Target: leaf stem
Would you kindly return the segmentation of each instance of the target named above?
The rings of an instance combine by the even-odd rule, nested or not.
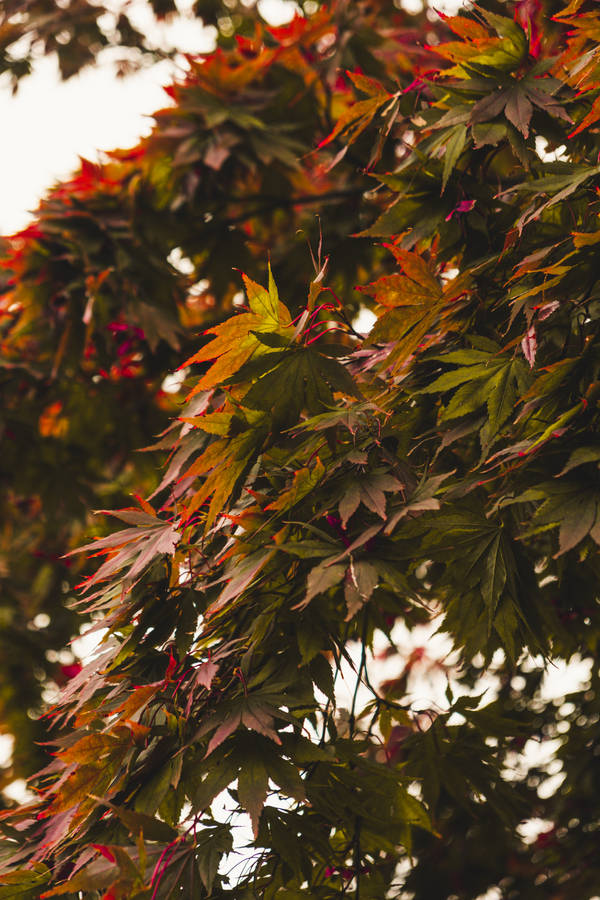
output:
[[[366,671],[366,642],[368,627],[368,608],[364,610],[363,621],[363,625],[361,639],[362,644],[360,661],[352,701],[349,723],[349,732],[351,739],[354,732],[356,705],[358,692],[362,678],[363,671]]]

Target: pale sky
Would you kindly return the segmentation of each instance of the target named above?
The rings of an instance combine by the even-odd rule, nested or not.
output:
[[[148,117],[152,111],[166,105],[168,99],[161,86],[169,81],[169,67],[162,64],[119,82],[106,69],[91,69],[65,83],[59,82],[56,63],[52,58],[39,61],[35,73],[24,81],[15,98],[6,85],[0,93],[0,117],[4,137],[0,154],[0,233],[9,234],[25,225],[43,193],[55,180],[67,178],[78,165],[78,155],[95,160],[97,149],[107,150],[135,144],[141,135],[148,133],[152,121]]]

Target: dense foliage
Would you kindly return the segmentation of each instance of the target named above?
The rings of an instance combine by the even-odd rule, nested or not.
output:
[[[36,777],[37,800],[5,814],[0,897],[198,898],[397,897],[475,899],[490,888],[506,898],[593,898],[598,892],[600,697],[595,655],[598,636],[600,302],[597,289],[600,81],[597,58],[600,12],[594,2],[483,4],[451,18],[418,20],[430,48],[419,46],[407,16],[376,0],[362,4],[336,3],[278,29],[257,29],[191,66],[149,139],[53,190],[31,228],[5,242],[3,389],[14,447],[5,469],[15,480],[6,511],[15,628],[33,614],[25,580],[43,569],[17,535],[34,535],[40,554],[70,547],[83,531],[87,501],[136,489],[137,503],[113,512],[120,526],[82,548],[101,557],[75,602],[105,635],[97,655],[69,680],[51,714],[54,758]],[[414,690],[424,649],[403,656],[394,640],[398,629],[429,624],[447,633],[454,655],[437,665],[447,676],[446,704],[422,704]],[[590,661],[590,681],[559,704],[545,702],[539,686],[548,665],[578,655]],[[160,482],[154,481],[155,454],[123,467],[141,434],[173,415],[153,453],[168,453]],[[55,586],[38,590],[39,609],[48,609],[56,642],[75,625]],[[159,386],[177,356],[189,394],[183,409],[167,404]],[[556,742],[552,766],[529,764],[524,750],[532,740]],[[397,666],[393,677],[379,685],[373,646]],[[361,303],[377,315],[368,337],[359,333],[355,315]],[[519,825],[537,816],[548,823],[535,841]],[[555,793],[537,789],[560,769],[566,777]],[[341,675],[352,683],[347,709],[339,702]],[[3,685],[3,702],[17,723],[18,711]]]
[[[133,493],[151,493],[162,457],[134,452],[153,443],[179,407],[161,387],[164,379],[196,345],[202,329],[231,313],[241,285],[233,263],[259,279],[269,253],[294,309],[304,303],[309,240],[319,244],[318,212],[327,217],[327,241],[333,256],[330,282],[340,290],[359,281],[359,266],[368,272],[375,250],[350,236],[369,223],[360,198],[369,179],[357,174],[357,159],[344,160],[329,174],[321,161],[308,156],[332,129],[331,110],[339,63],[355,68],[364,49],[353,33],[357,18],[353,12],[335,24],[321,17],[297,35],[265,32],[271,51],[257,62],[243,42],[223,57],[192,63],[188,80],[168,90],[176,104],[158,112],[153,134],[133,151],[115,153],[102,167],[85,162],[73,180],[56,186],[44,201],[32,226],[5,241],[3,265],[1,386],[4,423],[3,441],[1,570],[3,597],[0,619],[0,720],[17,739],[14,764],[2,779],[31,774],[44,763],[38,743],[47,739],[40,698],[48,677],[61,684],[78,663],[63,649],[77,629],[77,620],[66,604],[81,576],[77,561],[61,557],[82,542],[91,510],[124,505]],[[343,57],[327,46],[315,57],[314,44],[336,29],[345,36]],[[294,102],[294,128],[290,128],[288,103]]]

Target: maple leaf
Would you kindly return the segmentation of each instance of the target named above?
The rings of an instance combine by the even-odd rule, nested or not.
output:
[[[487,449],[506,421],[513,415],[516,404],[522,398],[529,384],[526,369],[521,360],[474,349],[467,349],[450,352],[438,358],[441,362],[456,364],[457,368],[443,374],[419,391],[425,394],[454,391],[450,400],[440,409],[439,420],[443,422],[474,413],[483,405],[487,407],[488,417],[481,438],[483,447]]]
[[[527,207],[515,223],[520,234],[526,225],[539,219],[543,212],[570,196],[581,187],[591,178],[599,174],[600,166],[569,166],[567,171],[562,174],[544,176],[538,179],[524,182],[504,192],[503,197],[513,191],[534,194],[534,200],[540,197],[550,196],[540,204],[533,203]]]
[[[188,521],[209,497],[211,498],[205,521],[205,531],[207,532],[220,514],[226,511],[226,505],[240,488],[243,479],[253,466],[266,436],[266,427],[256,423],[258,427],[249,428],[232,438],[225,438],[213,441],[185,472],[183,478],[206,476],[198,489],[194,492],[186,506],[186,517]]]
[[[533,514],[529,524],[523,531],[523,537],[527,537],[554,526],[559,528],[559,547],[556,558],[576,548],[588,535],[596,544],[600,544],[600,496],[586,485],[562,477],[558,483],[543,483],[516,497],[514,502],[523,502],[534,500],[542,501]],[[574,460],[575,467],[579,464]]]
[[[72,551],[69,555],[90,551],[94,551],[93,555],[104,554],[107,558],[92,576],[84,580],[87,590],[97,583],[108,579],[124,570],[128,580],[132,581],[162,554],[170,556],[174,554],[181,535],[174,523],[161,519],[142,510],[124,509],[109,513],[127,522],[132,523],[134,527],[122,530]]]
[[[379,582],[379,574],[376,566],[365,560],[351,561],[346,576],[344,586],[344,595],[347,608],[346,622],[351,620],[359,609],[370,600],[373,593]]]
[[[215,337],[206,345],[194,354],[183,364],[183,368],[195,363],[212,360],[213,363],[205,375],[201,377],[190,394],[190,398],[199,392],[219,386],[236,375],[241,368],[251,357],[269,354],[274,350],[259,339],[260,334],[275,334],[291,341],[293,334],[289,312],[279,298],[276,286],[269,265],[269,281],[268,290],[260,286],[245,275],[243,276],[250,312],[238,314],[209,330]]]
[[[451,280],[443,288],[426,261],[416,253],[407,251],[395,245],[387,245],[402,268],[403,273],[383,277],[359,290],[374,297],[385,310],[379,317],[370,334],[367,343],[394,342],[387,361],[393,362],[396,370],[406,362],[426,341],[429,333],[441,319],[454,314],[457,308],[456,301],[470,290],[470,278],[468,273],[464,273]]]
[[[354,102],[338,118],[333,130],[319,145],[319,149],[321,149],[343,134],[347,145],[353,143],[364,132],[380,109],[394,99],[394,95],[390,94],[377,80],[358,73],[347,71],[347,75],[358,90],[368,95],[367,99]]]
[[[407,517],[414,517],[425,512],[440,509],[440,502],[435,495],[440,489],[442,483],[453,473],[449,472],[429,477],[425,475],[410,496],[402,496],[400,504],[396,503],[389,513],[385,529],[386,534],[392,533],[398,523]]]
[[[309,604],[314,597],[326,592],[332,587],[340,583],[344,576],[347,568],[346,564],[334,564],[336,557],[325,560],[317,566],[312,569],[308,576],[306,594],[302,602],[294,607],[294,609],[302,609]]]
[[[446,565],[444,577],[448,579],[448,585],[462,585],[461,590],[476,593],[481,599],[487,637],[495,627],[503,631],[502,618],[498,624],[497,619],[508,606],[518,616],[517,594],[513,551],[500,523],[482,518],[467,511],[457,510],[434,514],[428,517],[429,530],[426,541],[426,551],[436,560],[454,559],[452,569]],[[459,612],[451,601],[448,607],[447,615],[450,619]]]
[[[238,781],[238,791],[241,805],[250,815],[254,837],[258,838],[258,829],[260,817],[264,806],[268,791],[269,775],[263,760],[260,756],[249,756],[240,773]]]
[[[438,44],[431,48],[434,52],[457,64],[445,72],[446,75],[468,75],[470,68],[488,67],[503,71],[513,71],[517,69],[526,55],[528,47],[527,38],[524,31],[516,22],[487,10],[481,9],[481,16],[489,26],[489,30],[481,23],[470,22],[466,25],[460,16],[444,17],[447,24],[465,40]]]
[[[232,567],[232,577],[228,579],[229,571],[219,580],[228,580],[227,585],[216,600],[211,604],[206,613],[207,616],[211,616],[218,612],[225,606],[235,601],[254,580],[258,574],[274,554],[275,550],[269,548],[250,555],[241,562],[235,561]]]
[[[578,124],[576,128],[569,134],[569,138],[572,138],[583,131],[588,128],[600,119],[600,96],[595,98],[589,111]]]
[[[280,711],[273,706],[271,702],[262,698],[260,694],[251,694],[246,697],[235,701],[229,704],[229,711],[223,716],[209,716],[197,730],[192,740],[194,742],[210,732],[214,732],[208,744],[205,756],[207,757],[214,753],[241,725],[266,737],[277,745],[281,745],[281,739],[274,728],[274,716],[281,716]]]
[[[360,390],[344,365],[328,355],[326,345],[323,353],[314,346],[298,345],[283,352],[281,356],[274,354],[257,360],[258,366],[250,371],[258,376],[252,386],[244,396],[242,402],[247,408],[263,410],[269,414],[271,430],[277,433],[296,424],[305,408],[310,416],[319,414],[325,409],[335,407],[334,391],[361,399]]]
[[[0,899],[5,900],[11,900],[17,898],[24,900],[32,900],[36,897],[41,897],[40,890],[50,880],[50,869],[42,862],[33,862],[28,868],[16,869],[0,874]]]
[[[399,480],[390,474],[373,472],[354,478],[340,500],[338,506],[342,527],[346,528],[348,522],[358,508],[361,503],[384,520],[386,517],[386,507],[385,492],[396,492],[401,491],[403,486]]]
[[[525,357],[531,368],[534,366],[537,349],[537,338],[535,326],[531,325],[528,329],[526,334],[520,343]]]
[[[560,477],[573,469],[591,462],[600,463],[600,448],[592,446],[581,446],[574,450],[570,455],[563,469],[558,473],[557,477]]]
[[[459,123],[450,129],[442,145],[444,150],[444,163],[441,193],[445,191],[449,178],[457,163],[465,146],[467,139],[467,129],[465,125]],[[449,216],[453,215],[450,212]]]
[[[519,79],[511,78],[476,102],[471,110],[469,121],[473,126],[493,120],[503,112],[510,123],[521,132],[524,138],[528,138],[531,119],[535,106],[553,116],[558,117],[570,122],[570,117],[563,107],[559,105],[553,95],[553,90],[556,90],[556,83],[552,78],[545,79],[535,78],[528,74]]]
[[[50,624],[33,647],[71,629],[60,603],[72,579],[49,558],[77,541],[80,498],[155,485],[154,463],[123,463],[131,447],[179,410],[160,374],[175,365],[170,348],[209,328],[196,360],[198,386],[189,406],[154,447],[171,455],[157,492],[162,507],[122,510],[118,533],[92,545],[107,565],[88,608],[105,634],[102,651],[66,684],[52,717],[71,729],[59,737],[32,804],[0,815],[12,868],[28,865],[45,881],[0,880],[0,896],[75,895],[297,895],[345,891],[379,898],[389,890],[389,873],[410,857],[405,890],[436,893],[436,853],[458,838],[467,855],[491,832],[500,850],[514,848],[517,824],[533,813],[526,776],[505,779],[512,735],[560,734],[572,804],[546,797],[545,811],[555,824],[551,872],[537,845],[518,849],[527,864],[511,888],[525,893],[540,871],[572,897],[588,896],[595,871],[578,863],[570,819],[576,806],[584,838],[595,823],[579,762],[597,716],[597,690],[574,691],[572,712],[539,699],[537,687],[551,655],[594,662],[600,499],[596,444],[600,374],[598,345],[596,128],[600,14],[591,0],[574,0],[548,22],[539,0],[518,0],[514,21],[477,6],[436,23],[424,14],[388,16],[386,4],[343,4],[268,30],[239,4],[227,17],[236,32],[213,54],[189,62],[190,71],[140,148],[112,156],[108,167],[83,165],[76,178],[52,191],[31,228],[1,244],[0,299],[5,410],[4,468],[11,478],[1,556],[14,609],[41,610],[51,594]],[[438,615],[457,654],[432,663],[448,682],[435,710],[423,710],[407,677],[419,653],[398,661],[400,675],[379,692],[369,650],[394,630],[433,624]],[[4,641],[3,725],[36,706],[24,642]],[[266,289],[246,278],[249,309],[240,309],[229,267],[237,261],[254,273],[269,245],[291,313],[281,305],[271,275]],[[323,220],[336,308],[332,310],[320,245],[307,296],[300,229],[313,241],[315,211]],[[252,818],[247,858],[232,887],[224,879],[235,817],[242,810]],[[465,694],[490,670],[507,688],[489,705]],[[379,317],[369,339],[356,333],[357,296]],[[228,788],[233,820],[216,824],[211,805]],[[352,708],[340,715],[337,674],[351,679]],[[502,881],[491,855],[472,893]],[[443,883],[460,882],[460,861],[446,854]],[[199,0],[198,11],[224,28],[214,0]],[[428,830],[442,821],[444,835],[412,841],[412,827]],[[380,174],[364,177],[392,134]],[[367,238],[391,236],[393,257]],[[422,27],[440,50],[424,50],[418,38]],[[191,274],[175,273],[176,245]],[[58,11],[61,22],[77,14],[72,4]],[[338,66],[349,62],[361,69],[345,77]],[[22,739],[13,763],[24,772]],[[53,468],[39,479],[39,460]],[[160,12],[173,0],[152,0]]]
[[[265,507],[266,510],[270,510],[285,511],[289,509],[314,490],[325,474],[325,467],[317,455],[313,468],[303,468],[294,473],[293,483],[289,489],[285,491],[274,501]]]

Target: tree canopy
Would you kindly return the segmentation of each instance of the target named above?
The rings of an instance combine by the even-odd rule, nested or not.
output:
[[[313,6],[283,27],[266,27],[250,8],[212,54],[191,61],[148,138],[52,188],[30,227],[3,242],[4,578],[0,719],[17,737],[13,775],[36,773],[34,800],[1,814],[0,897],[170,898],[398,898],[475,900],[490,889],[505,898],[588,898],[600,893],[597,861],[600,696],[597,667],[600,518],[600,296],[598,292],[600,71],[597,63],[600,10],[592,1],[483,3],[453,15],[405,13],[386,0],[350,3]],[[415,688],[426,647],[404,654],[394,638],[401,624],[410,632],[425,624],[446,634],[453,653],[435,664],[447,680],[444,705],[420,702]],[[587,660],[590,679],[558,703],[545,700],[541,680],[554,661]],[[60,653],[84,615],[103,638],[97,653],[82,669]],[[36,720],[48,678],[66,685],[45,719]],[[526,751],[531,741],[552,742],[553,761],[531,764]],[[380,683],[374,652],[385,655],[394,675]],[[370,309],[375,326],[365,335],[356,314]],[[343,674],[352,684],[346,708],[337,690]],[[533,818],[547,823],[535,838],[522,825]],[[557,791],[544,789],[559,771],[565,777]],[[90,509],[114,511],[91,525]]]

